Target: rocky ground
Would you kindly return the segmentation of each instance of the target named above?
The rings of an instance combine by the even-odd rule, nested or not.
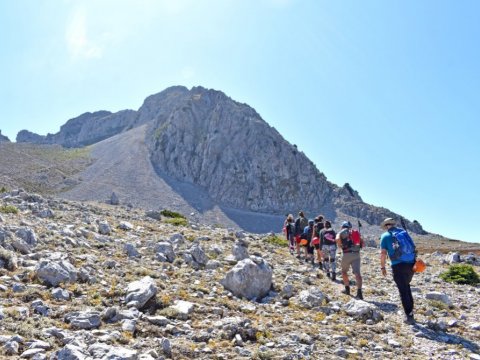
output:
[[[248,233],[194,223],[174,225],[175,220],[163,217],[158,213],[118,206],[85,203],[46,198],[20,190],[0,194],[0,347],[3,358],[58,359],[326,359],[382,359],[386,358],[417,359],[480,359],[480,287],[446,283],[437,276],[447,269],[450,262],[469,261],[479,273],[480,259],[474,254],[453,254],[458,249],[452,246],[449,253],[431,252],[421,254],[428,266],[426,272],[414,276],[413,285],[417,324],[413,326],[404,324],[399,298],[391,277],[382,278],[379,267],[379,250],[372,245],[362,251],[362,266],[364,277],[364,301],[341,294],[342,285],[329,279],[316,267],[295,258],[275,237]],[[460,247],[465,243],[449,242]]]

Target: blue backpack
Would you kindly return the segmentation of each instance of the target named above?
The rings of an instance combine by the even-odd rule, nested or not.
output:
[[[393,239],[393,244],[394,253],[391,255],[389,254],[391,260],[398,260],[402,262],[414,262],[416,257],[416,252],[415,245],[413,241],[408,232],[401,228],[396,228],[389,231]]]

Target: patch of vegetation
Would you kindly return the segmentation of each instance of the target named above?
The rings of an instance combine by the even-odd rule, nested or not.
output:
[[[478,274],[477,274],[472,266],[467,264],[455,264],[450,266],[448,270],[440,275],[440,276],[444,281],[459,284],[476,285],[480,283],[480,278]]]
[[[15,206],[11,205],[3,205],[1,206],[0,207],[0,213],[5,213],[5,214],[9,213],[13,214],[17,214],[19,211]]]
[[[277,246],[286,247],[288,247],[289,244],[287,239],[283,237],[275,235],[271,235],[263,239],[264,242]]]
[[[8,191],[7,190],[4,185],[3,187],[2,185],[2,188],[0,188],[0,193],[4,193]]]
[[[441,310],[448,310],[449,308],[449,306],[441,301],[437,300],[429,300],[428,302],[431,307]]]
[[[172,211],[167,209],[165,209],[160,212],[162,216],[168,217],[170,218],[174,218],[185,219],[187,218],[183,215],[177,212]]]
[[[166,223],[176,226],[186,226],[188,225],[188,221],[184,218],[169,218],[171,219],[166,219],[165,222]]]

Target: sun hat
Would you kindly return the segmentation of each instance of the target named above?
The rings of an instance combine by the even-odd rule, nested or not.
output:
[[[382,228],[386,228],[388,224],[389,225],[396,225],[396,221],[392,218],[386,218],[386,219],[382,221],[381,226]]]
[[[351,228],[352,226],[350,222],[348,221],[344,221],[343,223],[342,221],[342,226],[340,227],[345,228]]]

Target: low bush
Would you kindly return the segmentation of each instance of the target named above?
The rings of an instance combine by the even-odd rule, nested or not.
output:
[[[450,266],[448,270],[439,276],[445,281],[453,283],[461,284],[476,285],[480,283],[480,278],[478,274],[477,274],[472,266],[467,264],[455,264]]]
[[[288,240],[284,237],[279,236],[275,235],[271,235],[265,238],[264,237],[264,241],[270,244],[283,247],[287,247],[289,244]]]
[[[171,218],[175,218],[186,219],[186,217],[185,216],[181,214],[170,210],[165,209],[161,211],[161,215],[167,217]]]
[[[6,213],[17,214],[19,210],[14,206],[12,205],[3,205],[1,206],[0,207],[0,212],[2,213]]]
[[[186,226],[188,225],[188,221],[184,218],[169,218],[171,219],[166,219],[165,222],[166,223],[176,226]]]

